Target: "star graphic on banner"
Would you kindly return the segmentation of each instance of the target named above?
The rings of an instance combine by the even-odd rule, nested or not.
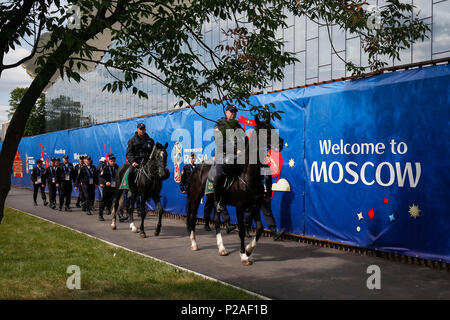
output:
[[[358,218],[358,222],[359,221],[363,219],[363,215],[361,211],[360,213],[357,214]]]
[[[384,198],[384,203],[387,204],[388,204],[389,200],[390,199]]]
[[[293,168],[295,165],[295,160],[292,158],[290,159],[288,164],[290,168]]]
[[[368,213],[369,218],[372,219],[374,218],[375,212],[374,214],[374,209],[372,208]]]
[[[394,214],[390,214],[392,215],[389,215],[390,222],[392,222],[396,220]]]
[[[358,225],[356,229],[358,233],[359,231],[360,233],[361,229]]]
[[[286,147],[288,147],[288,143],[286,141],[285,146]]]
[[[421,210],[419,208],[417,205],[413,204],[413,205],[409,207],[409,211],[408,212],[412,218],[413,217],[415,219],[420,216],[419,214]]]

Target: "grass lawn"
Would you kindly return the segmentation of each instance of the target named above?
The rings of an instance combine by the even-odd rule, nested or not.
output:
[[[256,297],[217,282],[211,281],[160,262],[109,245],[100,241],[6,207],[4,219],[0,225],[0,299],[168,299],[256,299]],[[78,265],[81,271],[81,290],[68,290],[66,282],[71,275],[66,272],[69,265]]]

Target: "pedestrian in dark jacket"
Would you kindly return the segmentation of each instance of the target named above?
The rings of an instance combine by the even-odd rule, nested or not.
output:
[[[188,192],[190,177],[196,165],[195,164],[195,154],[191,153],[189,161],[189,164],[184,165],[182,171],[180,185],[180,189],[183,194],[185,194]]]
[[[40,188],[41,196],[45,207],[49,203],[46,201],[45,186],[45,168],[43,168],[43,161],[39,159],[36,161],[37,167],[33,168],[30,175],[31,175],[31,179],[33,186],[34,191],[33,192],[33,201],[35,206],[37,206],[37,193]]]
[[[79,157],[79,163],[75,165],[74,164],[75,175],[75,179],[74,181],[76,182],[78,174],[81,168],[84,164],[84,157],[85,156],[81,155]],[[81,203],[85,202],[84,201],[84,196],[80,188],[79,190],[79,194],[77,199],[76,206],[77,208],[81,208]],[[74,189],[78,189],[80,187],[75,183],[74,187],[77,187]]]
[[[49,194],[50,208],[55,209],[56,209],[56,197],[57,189],[59,186],[59,167],[55,164],[57,164],[57,159],[55,158],[51,158],[51,164],[50,166],[46,168],[46,183],[48,187]]]
[[[84,160],[84,165],[80,168],[76,182],[76,185],[80,187],[83,193],[85,201],[83,203],[83,210],[86,211],[87,215],[92,215],[92,211],[94,206],[95,194],[95,190],[98,184],[98,175],[96,169],[96,167],[92,165],[92,161],[90,156],[86,156]]]
[[[113,200],[114,193],[118,184],[116,180],[116,176],[119,168],[116,163],[116,159],[114,156],[110,155],[108,160],[108,164],[102,167],[99,173],[99,185],[102,190],[102,196],[100,197],[99,210],[99,220],[104,222],[103,214],[105,210],[106,215],[111,213],[111,208]]]
[[[72,190],[72,184],[75,180],[76,176],[75,170],[73,166],[69,161],[68,155],[63,155],[63,163],[58,167],[60,168],[59,173],[59,179],[60,183],[59,192],[60,197],[59,200],[60,201],[59,206],[59,211],[62,211],[63,204],[65,204],[64,211],[71,212],[70,206]]]

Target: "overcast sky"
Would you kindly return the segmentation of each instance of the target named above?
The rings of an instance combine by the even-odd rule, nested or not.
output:
[[[19,87],[28,87],[31,83],[31,77],[28,75],[23,67],[20,66],[15,68],[11,69],[4,70],[1,75],[0,82],[0,122],[4,122],[8,119],[7,114],[7,110],[9,110],[9,103],[10,93],[14,88]],[[22,58],[30,54],[30,50],[26,49],[22,47],[17,47],[16,50],[8,52],[4,59],[4,63],[7,64],[15,63]]]

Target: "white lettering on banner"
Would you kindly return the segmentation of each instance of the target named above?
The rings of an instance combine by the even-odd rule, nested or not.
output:
[[[392,164],[388,162],[383,162],[377,165],[374,172],[369,173],[368,166],[375,167],[375,165],[371,162],[366,162],[362,165],[359,173],[349,166],[354,166],[357,170],[358,164],[354,162],[347,162],[343,168],[340,162],[334,161],[327,166],[327,162],[322,161],[320,165],[320,171],[318,161],[313,161],[310,172],[310,182],[323,182],[327,183],[329,181],[336,184],[342,182],[342,180],[349,184],[355,184],[360,180],[366,185],[370,186],[376,183],[381,186],[388,187],[394,184],[396,180],[399,187],[404,187],[405,185],[406,176],[408,176],[409,185],[411,188],[415,188],[419,182],[421,174],[421,162],[415,162],[415,175],[413,171],[411,162],[407,162],[402,170],[402,164],[399,162],[395,162],[395,171]],[[386,182],[381,179],[381,170],[388,170],[389,174],[388,175],[389,178]],[[353,177],[353,180],[343,179],[344,175],[344,167],[346,173]]]
[[[348,184],[355,184],[360,181],[365,185],[370,186],[375,184],[385,187],[391,186],[397,183],[398,187],[405,187],[406,180],[408,180],[410,188],[414,188],[418,185],[421,175],[421,162],[408,162],[404,163],[400,162],[391,163],[386,161],[377,164],[370,161],[365,161],[362,165],[350,160],[344,164],[338,161],[332,161],[331,163],[314,161],[311,166],[310,173],[310,181],[339,184],[343,181]],[[381,155],[385,153],[386,147],[385,143],[380,142],[344,143],[344,139],[340,139],[338,143],[332,143],[332,140],[319,140],[319,147],[321,155]],[[404,155],[408,150],[408,145],[404,142],[396,142],[394,138],[389,143],[391,147],[386,150],[395,155]],[[414,163],[415,171],[413,168]]]
[[[340,139],[340,144],[332,144],[331,140],[319,140],[321,154],[330,154],[330,152],[335,155],[344,154],[348,155],[351,154],[384,154],[385,146],[384,144],[380,142],[375,144],[373,143],[363,143],[357,144],[359,143],[350,144],[348,143],[344,144],[343,139]]]

